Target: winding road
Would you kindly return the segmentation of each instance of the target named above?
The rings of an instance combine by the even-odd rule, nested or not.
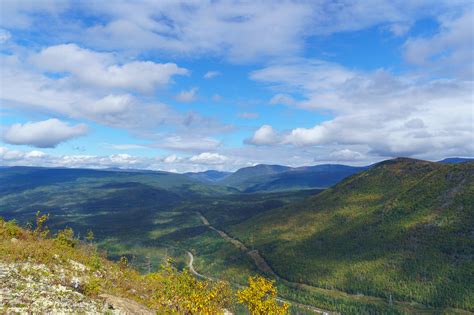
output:
[[[214,280],[213,278],[205,276],[201,274],[196,271],[193,265],[194,259],[194,258],[193,254],[189,251],[187,251],[188,256],[189,258],[188,267],[191,272],[191,273],[200,278],[208,280]]]
[[[253,260],[258,269],[264,273],[273,275],[276,279],[280,280],[281,278],[275,273],[264,259],[258,252],[257,250],[249,250],[243,243],[211,225],[207,219],[199,211],[197,213],[203,224],[212,230],[216,232],[224,239],[231,243],[239,249],[246,252]],[[323,310],[310,305],[303,304],[290,300],[279,297],[275,298],[278,302],[285,303],[320,314],[328,315],[331,314],[337,314],[339,313]],[[216,279],[203,275],[197,272],[193,266],[194,258],[193,254],[189,251],[187,251],[189,259],[188,266],[189,270],[196,276],[203,279],[215,281]],[[235,283],[232,283],[239,288],[243,288],[243,286]]]
[[[204,225],[216,232],[224,239],[231,243],[239,249],[244,252],[252,258],[257,268],[265,274],[271,275],[278,280],[283,281],[285,285],[295,288],[306,288],[310,290],[315,289],[321,291],[327,291],[327,294],[338,294],[343,297],[349,298],[353,298],[360,301],[361,295],[350,294],[346,292],[333,289],[326,289],[312,286],[307,284],[294,282],[287,280],[276,274],[265,260],[259,253],[257,250],[251,250],[244,244],[240,241],[232,237],[225,232],[218,229],[211,225],[208,220],[204,217],[202,213],[197,212],[197,214]],[[287,303],[297,307],[321,314],[338,314],[337,312],[333,312],[320,309],[310,305],[303,304],[290,300],[278,297],[277,301]],[[217,280],[198,273],[193,266],[194,257],[188,250],[188,255],[190,259],[188,266],[191,272],[195,275],[201,278],[211,280]],[[363,297],[368,299],[372,302],[386,302],[386,300],[382,298],[373,296],[366,296],[362,295]],[[424,305],[411,303],[413,307],[412,312],[416,312],[425,307]],[[398,301],[394,303],[406,306],[407,308],[408,302]],[[243,286],[233,283],[240,288]]]

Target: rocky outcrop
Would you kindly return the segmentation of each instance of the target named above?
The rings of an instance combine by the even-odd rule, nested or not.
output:
[[[126,313],[124,314],[151,315],[156,313],[140,304],[132,300],[126,298],[122,298],[114,296],[107,294],[101,294],[100,297],[104,299],[105,302],[109,309],[116,310]]]
[[[59,266],[53,270],[45,265],[26,262],[18,263],[10,263],[0,262],[0,313],[11,314],[101,314],[154,314],[150,310],[134,301],[127,299],[104,294],[95,299],[86,296],[80,292],[83,280],[79,275],[74,275],[74,271],[83,271],[86,267],[79,263],[70,260],[68,265],[72,271],[63,266]]]

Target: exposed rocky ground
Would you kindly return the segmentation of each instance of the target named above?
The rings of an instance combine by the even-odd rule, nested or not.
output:
[[[0,313],[13,314],[106,314],[151,314],[151,312],[134,301],[108,295],[104,295],[94,299],[88,297],[81,293],[83,280],[80,275],[86,266],[71,260],[67,269],[59,265],[55,268],[49,268],[45,265],[26,262],[18,263],[8,263],[0,262]]]

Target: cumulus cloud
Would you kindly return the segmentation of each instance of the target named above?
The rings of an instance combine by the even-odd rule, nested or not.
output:
[[[151,91],[157,86],[162,86],[168,84],[174,75],[184,75],[189,74],[187,70],[179,67],[174,63],[169,63],[161,64],[149,61],[134,61],[122,64],[118,63],[115,56],[110,53],[104,53],[82,48],[74,44],[61,44],[63,45],[52,46],[44,49],[37,54],[31,57],[31,61],[37,66],[46,71],[58,73],[66,73],[83,83],[110,88],[134,89],[142,91]]]
[[[228,159],[227,157],[218,153],[203,152],[203,153],[191,157],[190,160],[191,162],[195,162],[203,164],[221,164],[227,161]]]
[[[217,133],[227,132],[231,130],[231,126],[219,122],[215,119],[192,112],[185,113],[176,111],[171,107],[157,101],[153,102],[145,101],[135,94],[113,89],[101,89],[97,90],[89,86],[77,85],[71,85],[69,81],[33,71],[26,60],[16,55],[1,55],[0,60],[2,71],[2,92],[0,96],[4,108],[20,109],[45,114],[66,116],[75,120],[86,119],[108,126],[127,129],[136,134],[150,134],[161,129],[174,130],[178,133],[206,136]]]
[[[472,96],[473,82],[459,78],[441,79],[411,75],[395,75],[383,69],[370,72],[354,71],[332,63],[311,60],[305,61],[300,60],[278,65],[272,65],[251,74],[252,79],[268,83],[274,89],[284,88],[299,90],[305,98],[289,105],[312,110],[322,110],[330,113],[335,117],[310,128],[295,128],[287,132],[282,132],[274,139],[276,131],[269,126],[255,134],[251,143],[260,145],[281,144],[298,146],[331,145],[364,145],[372,154],[390,157],[402,155],[414,156],[459,155],[472,155],[474,151],[472,122],[474,118],[472,112]]]
[[[176,100],[180,102],[191,102],[196,100],[197,98],[198,88],[196,87],[194,87],[189,90],[182,91],[176,95]]]
[[[70,139],[85,135],[88,131],[86,124],[80,124],[72,126],[57,119],[48,119],[48,120],[36,122],[30,122],[23,124],[14,124],[7,128],[3,136],[4,141],[11,144],[22,145],[29,145],[41,148],[51,148],[56,146],[60,143]]]
[[[23,165],[28,166],[62,167],[77,168],[107,168],[111,167],[158,170],[186,172],[189,171],[201,171],[211,168],[224,170],[236,166],[231,166],[233,162],[231,158],[215,152],[206,152],[196,155],[180,157],[175,154],[161,157],[151,157],[135,156],[127,154],[95,155],[52,155],[39,151],[26,151],[12,150],[8,148],[0,146],[0,159],[3,166]]]
[[[203,77],[205,79],[211,79],[221,75],[222,74],[218,71],[208,71],[208,73],[207,71]]]
[[[256,130],[251,138],[246,140],[246,143],[257,145],[267,145],[276,144],[280,142],[279,136],[272,126],[268,125],[264,125],[262,126]]]
[[[351,161],[358,160],[364,157],[362,153],[349,149],[345,148],[347,149],[334,150],[336,151],[331,152],[329,156],[332,158],[337,161]]]
[[[171,154],[173,155],[170,155],[164,158],[163,161],[166,163],[174,163],[178,162],[182,160],[182,158],[181,158],[175,154]]]
[[[4,147],[0,147],[0,156],[1,160],[8,163],[8,161],[17,161],[23,159],[26,155],[24,152],[16,150],[10,150]]]

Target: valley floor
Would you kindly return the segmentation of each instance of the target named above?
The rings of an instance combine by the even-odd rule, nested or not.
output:
[[[455,314],[471,314],[470,312],[458,309],[452,309],[438,310],[426,307],[420,303],[397,301],[387,301],[379,297],[362,295],[358,294],[356,295],[333,289],[328,289],[311,286],[307,284],[294,282],[285,279],[276,273],[259,253],[258,250],[251,250],[242,242],[210,224],[209,220],[200,212],[196,212],[203,225],[216,232],[220,237],[251,257],[255,265],[262,273],[275,279],[277,283],[286,287],[298,290],[303,290],[327,296],[332,296],[343,299],[348,299],[365,303],[378,304],[391,307],[394,306],[393,312],[398,314],[398,311],[421,314],[436,314],[440,313]],[[288,303],[296,309],[301,309],[306,310],[312,313],[327,314],[339,314],[336,312],[321,309],[311,305],[304,304],[285,298],[282,296],[277,300]],[[193,274],[201,278],[209,280],[215,280],[213,277],[202,275],[193,267],[194,255],[188,251],[189,260],[188,267]]]

